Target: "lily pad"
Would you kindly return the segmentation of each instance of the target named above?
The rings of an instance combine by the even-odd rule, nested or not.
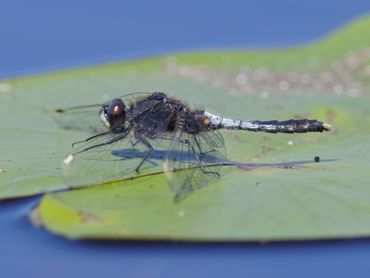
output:
[[[88,134],[77,131],[59,129],[48,112],[54,108],[102,102],[114,97],[136,91],[164,91],[199,107],[231,117],[247,119],[262,119],[315,118],[333,124],[334,130],[328,134],[273,135],[242,132],[224,132],[228,158],[233,161],[257,163],[271,163],[287,161],[313,161],[306,164],[297,164],[293,168],[261,167],[251,168],[235,167],[223,178],[176,204],[163,174],[64,192],[46,194],[34,214],[49,231],[71,238],[211,240],[288,240],[366,236],[370,235],[370,221],[368,217],[370,210],[369,163],[370,115],[369,111],[370,41],[367,35],[370,25],[370,18],[363,18],[318,43],[304,47],[273,51],[229,52],[173,55],[134,62],[104,65],[1,81],[0,99],[2,122],[0,126],[1,137],[0,182],[0,198],[5,199],[59,190],[68,189],[61,176],[60,165],[64,156],[71,151],[71,143],[86,138]],[[314,156],[320,156],[322,163],[313,163]]]

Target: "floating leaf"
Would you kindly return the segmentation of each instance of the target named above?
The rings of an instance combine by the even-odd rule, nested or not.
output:
[[[261,120],[299,118],[314,118],[331,123],[335,128],[328,134],[271,135],[236,131],[224,132],[228,158],[233,161],[258,163],[310,160],[309,164],[296,164],[293,168],[261,167],[233,167],[228,175],[177,204],[173,203],[173,196],[163,174],[77,190],[48,194],[44,197],[36,211],[42,224],[50,231],[71,238],[108,238],[200,240],[263,240],[329,238],[365,236],[370,234],[369,212],[370,206],[368,142],[370,138],[369,79],[370,40],[367,34],[370,27],[370,18],[363,18],[326,39],[311,46],[283,50],[256,52],[230,52],[178,55],[134,62],[104,65],[1,81],[8,90],[0,92],[1,116],[3,120],[0,125],[0,198],[5,199],[66,189],[70,186],[64,183],[60,167],[63,157],[70,152],[72,143],[87,138],[89,134],[78,131],[59,129],[49,112],[56,108],[103,102],[111,98],[136,91],[164,91],[199,107],[230,117]],[[313,163],[314,156],[319,156],[322,163]]]
[[[235,169],[219,182],[199,191],[179,203],[173,203],[172,195],[162,175],[128,181],[121,183],[47,195],[43,199],[38,209],[38,213],[46,228],[52,232],[72,238],[137,239],[160,239],[209,241],[220,240],[225,241],[256,240],[260,241],[273,240],[294,240],[365,236],[370,233],[370,194],[368,166],[368,157],[363,153],[369,153],[370,147],[367,142],[370,138],[367,134],[366,139],[356,135],[352,140],[342,140],[332,148],[332,142],[320,143],[321,147],[316,149],[322,157],[338,157],[338,161],[314,163],[295,167],[291,169],[259,168],[249,171]],[[273,158],[298,156],[302,157],[312,154],[310,148],[303,149],[273,156]]]

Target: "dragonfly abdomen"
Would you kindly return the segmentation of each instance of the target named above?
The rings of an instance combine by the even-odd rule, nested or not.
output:
[[[214,129],[223,129],[244,130],[257,132],[280,133],[295,133],[318,132],[328,131],[332,128],[329,124],[321,122],[316,120],[304,119],[300,119],[298,120],[292,119],[284,121],[279,121],[275,120],[269,121],[246,121],[234,119],[224,118],[220,116],[214,115],[208,112],[204,112],[205,116],[210,120],[210,127]]]

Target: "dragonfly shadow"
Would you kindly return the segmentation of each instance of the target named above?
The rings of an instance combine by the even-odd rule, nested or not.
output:
[[[222,159],[216,156],[209,154],[201,154],[200,158],[203,163],[208,164],[216,164],[224,166],[235,166],[242,170],[252,170],[258,168],[267,168],[272,167],[276,168],[289,169],[294,168],[300,165],[315,163],[321,163],[337,161],[339,159],[324,159],[319,161],[311,160],[289,161],[284,162],[268,163],[245,163],[241,162]],[[146,151],[142,151],[134,148],[129,148],[125,149],[117,150],[112,151],[112,155],[116,156],[123,160],[128,160],[143,159],[147,153]],[[148,162],[154,166],[157,166],[162,163],[169,154],[167,150],[154,150],[149,158]],[[189,152],[185,151],[173,151],[170,155],[175,157],[179,157],[188,163],[196,164],[197,162],[196,157]]]
[[[328,159],[320,160],[319,162],[314,159],[312,160],[288,161],[284,162],[268,163],[248,163],[232,162],[226,165],[231,166],[235,166],[242,170],[247,171],[253,170],[257,168],[272,168],[289,169],[293,169],[298,167],[296,166],[302,165],[316,163],[322,163],[338,161],[340,159]]]
[[[188,163],[193,163],[191,162],[197,163],[196,157],[191,153],[187,151],[173,151],[170,153],[166,150],[154,150],[149,158],[149,162],[153,164],[158,164],[158,162],[163,162],[169,154],[172,157],[176,157],[180,158]],[[123,160],[134,160],[139,158],[143,159],[147,153],[147,151],[143,151],[133,148],[124,149],[116,150],[112,151],[112,155],[120,158]],[[225,160],[213,155],[209,154],[201,154],[200,157],[201,161],[207,164],[223,164],[227,165],[234,162]]]

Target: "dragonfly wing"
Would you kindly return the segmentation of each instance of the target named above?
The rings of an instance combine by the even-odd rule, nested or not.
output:
[[[208,167],[212,167],[212,165],[222,165],[227,162],[226,155],[226,149],[224,144],[224,140],[222,136],[218,130],[205,130],[202,132],[200,132],[193,137],[193,143],[196,147],[197,151],[199,151],[203,164]]]
[[[92,105],[80,106],[58,109],[54,110],[53,114],[54,118],[60,127],[64,129],[68,129],[81,131],[95,134],[104,132],[108,130],[100,120],[99,117],[100,110],[102,109],[102,105],[98,104]]]
[[[152,94],[149,92],[133,92],[128,94],[127,94],[116,97],[116,98],[120,99],[124,102],[126,106],[128,106],[133,103],[135,103],[139,100],[144,99],[150,96]],[[112,101],[110,100],[105,103],[106,105]]]
[[[117,134],[107,133],[96,137],[82,144],[71,154],[66,156],[62,164],[62,168],[66,183],[72,187],[82,187],[133,178],[155,173],[163,172],[162,160],[150,159],[140,168],[140,173],[135,170],[149,150],[142,144],[136,140],[132,132],[125,132]]]
[[[108,130],[106,126],[102,123],[99,117],[102,107],[110,103],[112,100],[105,102],[106,103],[78,106],[63,108],[55,109],[52,113],[53,117],[61,128],[81,131],[89,133],[96,134],[104,132]],[[151,94],[147,92],[135,92],[118,97],[128,106],[143,98],[147,97]]]
[[[184,199],[193,192],[206,186],[210,183],[220,178],[220,168],[221,168],[225,158],[223,151],[224,149],[224,145],[215,146],[210,139],[216,139],[209,134],[201,133],[194,135],[188,134],[184,132],[178,132],[172,142],[165,159],[164,166],[165,172],[170,186],[175,194],[174,201],[177,202]]]

